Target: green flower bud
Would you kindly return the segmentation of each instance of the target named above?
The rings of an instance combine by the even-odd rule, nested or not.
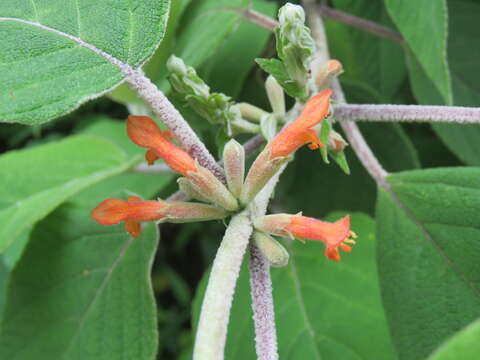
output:
[[[269,262],[271,266],[276,267],[283,267],[287,265],[289,258],[289,254],[283,246],[279,242],[269,235],[259,231],[255,231],[253,235],[253,239],[254,243]]]
[[[245,152],[243,146],[233,139],[232,139],[224,146],[223,156],[224,166],[228,187],[230,191],[235,197],[239,198],[242,188],[244,179],[245,169]]]

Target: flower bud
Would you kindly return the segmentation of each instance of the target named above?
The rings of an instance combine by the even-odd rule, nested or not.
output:
[[[224,209],[214,206],[200,203],[180,202],[169,202],[167,207],[161,212],[167,217],[160,220],[160,222],[165,221],[176,223],[194,222],[201,221],[206,221],[225,218],[229,214]]]
[[[234,196],[238,198],[240,196],[243,184],[244,179],[245,167],[245,152],[243,146],[233,139],[232,139],[224,146],[223,156],[224,166],[228,187],[230,191]]]
[[[190,181],[194,190],[204,198],[230,211],[234,211],[238,209],[238,203],[234,196],[230,192],[208,169],[202,167],[196,162],[197,171],[192,171],[188,172],[187,177]]]
[[[290,159],[290,156],[282,157],[271,157],[271,149],[267,147],[258,156],[250,168],[241,192],[240,201],[242,204],[247,205],[252,200],[271,178],[278,171],[282,165]]]
[[[289,254],[283,246],[279,242],[269,235],[259,231],[255,231],[253,235],[253,239],[254,243],[269,262],[271,266],[276,267],[283,267],[287,265],[289,258]]]
[[[256,122],[259,123],[263,115],[267,115],[268,113],[262,109],[248,103],[240,103],[238,104],[237,104],[239,111],[240,109],[241,117],[247,120]]]
[[[335,60],[329,60],[326,65],[325,65],[320,69],[315,77],[315,83],[317,87],[318,91],[322,91],[328,89],[330,86],[333,78],[339,75],[343,72],[343,66],[339,61]]]
[[[329,151],[338,152],[343,151],[348,144],[344,139],[339,133],[332,129],[329,135],[327,147]]]
[[[275,31],[277,51],[279,58],[281,59],[290,78],[299,88],[305,89],[305,94],[307,94],[306,88],[309,77],[310,64],[315,48],[315,44],[311,36],[309,28],[305,26],[305,15],[302,7],[288,3],[279,10],[279,20],[280,24]]]
[[[181,177],[177,179],[177,183],[179,186],[180,191],[181,191],[190,199],[195,199],[204,202],[210,202],[210,200],[203,196],[198,192],[189,179],[184,177]]]
[[[194,68],[186,65],[181,58],[172,55],[167,62],[167,69],[170,71],[169,80],[173,88],[179,93],[186,96],[199,96],[206,99],[210,93],[210,88],[197,74]]]
[[[272,75],[269,75],[266,80],[265,85],[266,90],[268,98],[274,114],[278,118],[283,118],[285,114],[285,98],[283,89]]]
[[[305,14],[303,9],[301,6],[292,4],[290,3],[286,3],[281,9],[280,7],[278,18],[279,18],[279,22],[282,24],[289,22],[293,23],[298,22],[303,24],[305,21]]]

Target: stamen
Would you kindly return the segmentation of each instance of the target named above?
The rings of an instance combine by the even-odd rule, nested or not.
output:
[[[349,234],[350,234],[351,237],[355,239],[356,238],[359,236],[354,232],[350,230]]]

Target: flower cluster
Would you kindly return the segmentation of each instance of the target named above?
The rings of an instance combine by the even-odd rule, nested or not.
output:
[[[158,159],[162,159],[172,170],[184,176],[177,180],[181,189],[190,198],[209,203],[142,200],[137,197],[130,197],[126,200],[111,198],[100,203],[92,212],[92,218],[103,225],[112,225],[124,222],[127,231],[136,238],[140,232],[140,223],[146,221],[155,221],[184,222],[222,219],[248,206],[263,187],[280,169],[283,164],[291,159],[294,152],[306,143],[310,149],[317,149],[324,146],[313,128],[329,115],[331,90],[327,89],[321,92],[310,99],[297,119],[286,126],[269,142],[253,163],[245,177],[245,156],[243,147],[233,139],[225,145],[223,157],[227,185],[223,184],[207,169],[203,167],[186,152],[173,143],[171,132],[161,130],[151,118],[144,116],[129,116],[127,124],[128,137],[136,144],[147,149],[146,156],[147,163],[152,164]],[[276,235],[303,240],[307,239],[325,242],[326,255],[330,260],[340,261],[339,248],[348,253],[356,236],[350,229],[349,216],[332,223],[325,222],[300,215],[274,214],[254,219],[255,232],[254,240],[274,265],[283,266],[288,260],[288,253],[269,235]]]

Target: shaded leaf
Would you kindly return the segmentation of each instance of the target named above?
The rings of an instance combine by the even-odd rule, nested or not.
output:
[[[383,300],[392,335],[401,359],[423,359],[442,342],[466,325],[480,316],[480,268],[477,255],[480,251],[480,221],[478,215],[480,208],[480,169],[457,167],[406,172],[392,175],[387,179],[395,196],[380,189],[377,210],[377,233],[379,238],[377,256]]]
[[[129,159],[124,152],[110,142],[102,139],[90,136],[75,136],[58,142],[20,151],[14,151],[7,153],[0,158],[0,172],[3,185],[0,189],[0,251],[4,251],[22,232],[44,217],[56,207],[75,193],[97,182],[126,170],[138,159]]]
[[[390,0],[385,0],[385,4],[389,14],[418,60],[425,73],[440,93],[447,104],[451,104],[453,100],[450,70],[449,71],[447,55],[448,16],[446,0],[435,1],[425,0],[406,0],[402,1]],[[424,35],[429,33],[429,37]]]
[[[89,218],[90,210],[105,197],[124,195],[129,184],[125,177],[136,176],[135,186],[128,190],[138,189],[138,174],[126,174],[105,181],[81,193],[71,201],[63,205],[36,226],[23,256],[11,275],[0,337],[0,357],[5,358],[38,359],[116,359],[149,360],[155,357],[158,342],[155,302],[150,283],[150,270],[158,239],[157,227],[152,224],[145,225],[140,238],[132,239],[125,231],[122,225],[111,227],[103,227]],[[152,196],[152,186],[144,182],[142,191],[145,196]]]

